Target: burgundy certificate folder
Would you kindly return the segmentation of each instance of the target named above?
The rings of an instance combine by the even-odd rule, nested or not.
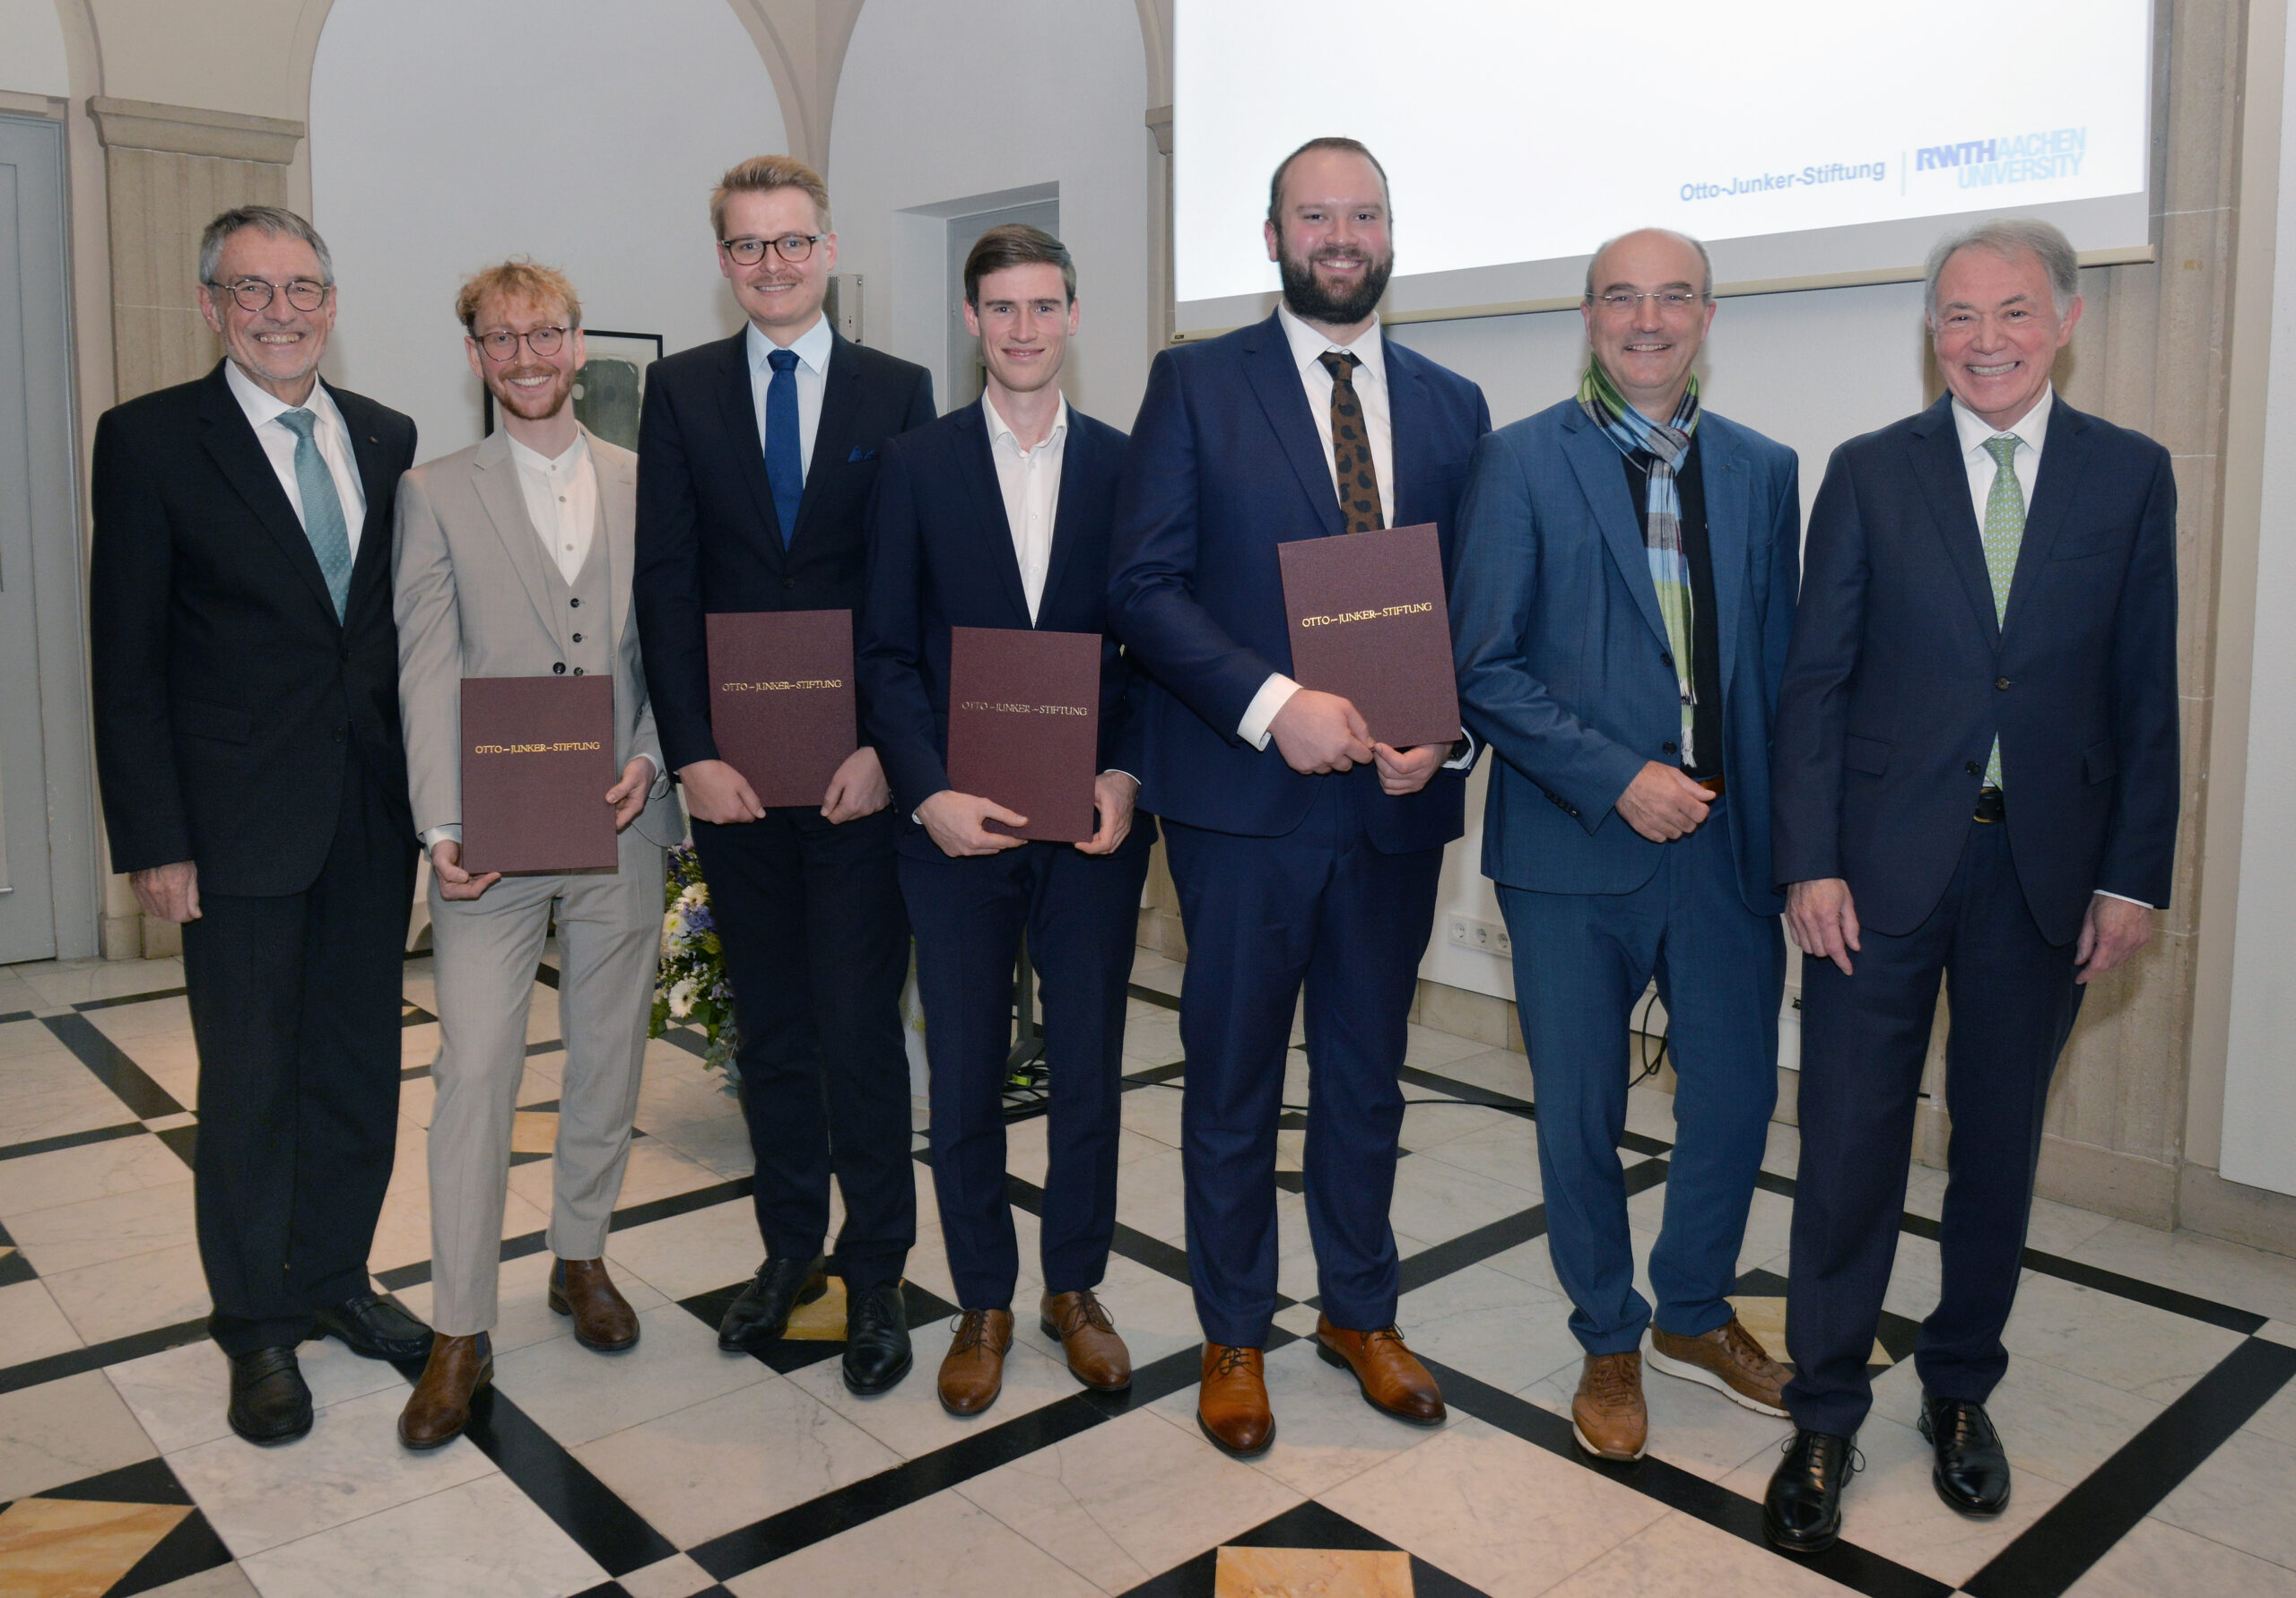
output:
[[[1461,728],[1439,543],[1435,524],[1288,542],[1278,546],[1292,654],[1292,677],[1304,687],[1349,699],[1366,719],[1373,739],[1398,749],[1457,741]]]
[[[850,610],[710,614],[706,617],[712,730],[720,756],[745,777],[764,806],[821,806],[833,774],[857,746],[852,618]]]
[[[1036,840],[1075,842],[1093,837],[1101,636],[1094,634],[956,627],[952,629],[947,769],[955,791],[986,797],[1029,819],[1027,826],[1015,829],[990,820],[985,829]]]
[[[551,676],[464,679],[461,684],[462,866],[474,873],[541,874],[618,869],[614,811],[604,799],[616,782],[613,683],[610,676]]]

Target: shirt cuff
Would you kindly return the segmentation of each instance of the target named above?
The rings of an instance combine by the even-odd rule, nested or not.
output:
[[[1280,673],[1272,673],[1259,689],[1248,707],[1238,726],[1238,736],[1258,751],[1265,751],[1270,740],[1272,721],[1293,695],[1300,690],[1300,684]]]
[[[1135,782],[1136,788],[1140,784],[1140,780],[1135,774],[1119,768],[1110,768],[1099,774],[1102,776],[1114,775],[1125,777]]]
[[[425,855],[440,841],[453,841],[459,845],[462,840],[462,829],[460,823],[448,823],[424,829],[418,836]]]
[[[1452,747],[1458,751],[1451,758],[1444,761],[1442,769],[1470,770],[1475,760],[1479,747],[1472,733],[1463,727],[1460,737]]]
[[[2136,905],[2148,909],[2154,909],[2158,908],[2145,901],[2100,889],[2094,891],[2095,896],[2109,898]]]

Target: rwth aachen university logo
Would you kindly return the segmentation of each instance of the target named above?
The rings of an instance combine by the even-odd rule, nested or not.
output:
[[[2079,176],[2085,155],[2085,126],[2001,135],[1921,147],[1903,153],[1897,166],[1901,193],[1908,191],[1909,176],[1918,176],[1927,184],[1950,172],[1960,188],[2072,179]],[[1892,166],[1885,159],[1861,161],[1812,163],[1797,169],[1737,175],[1718,180],[1693,180],[1681,184],[1677,198],[1685,203],[1782,192],[1853,181],[1885,182]]]

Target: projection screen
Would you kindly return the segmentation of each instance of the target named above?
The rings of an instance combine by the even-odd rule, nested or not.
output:
[[[1261,239],[1269,175],[1281,157],[1309,137],[1342,133],[1367,143],[1390,175],[1397,265],[1384,311],[1394,321],[1553,308],[1578,300],[1587,257],[1602,240],[1640,225],[1667,225],[1708,240],[1726,292],[1891,281],[1915,275],[1933,239],[1957,221],[1988,214],[2039,214],[2057,221],[2092,263],[2148,258],[2151,0],[1931,0],[1918,6],[1842,4],[1839,0],[1645,0],[1616,8],[1559,0],[1421,0],[1407,8],[1366,0],[1176,0],[1173,208],[1178,329],[1200,334],[1265,316],[1279,283]]]

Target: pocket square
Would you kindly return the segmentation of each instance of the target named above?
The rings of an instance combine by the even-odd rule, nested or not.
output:
[[[878,452],[874,448],[865,448],[857,445],[852,449],[848,456],[848,464],[874,458]]]

